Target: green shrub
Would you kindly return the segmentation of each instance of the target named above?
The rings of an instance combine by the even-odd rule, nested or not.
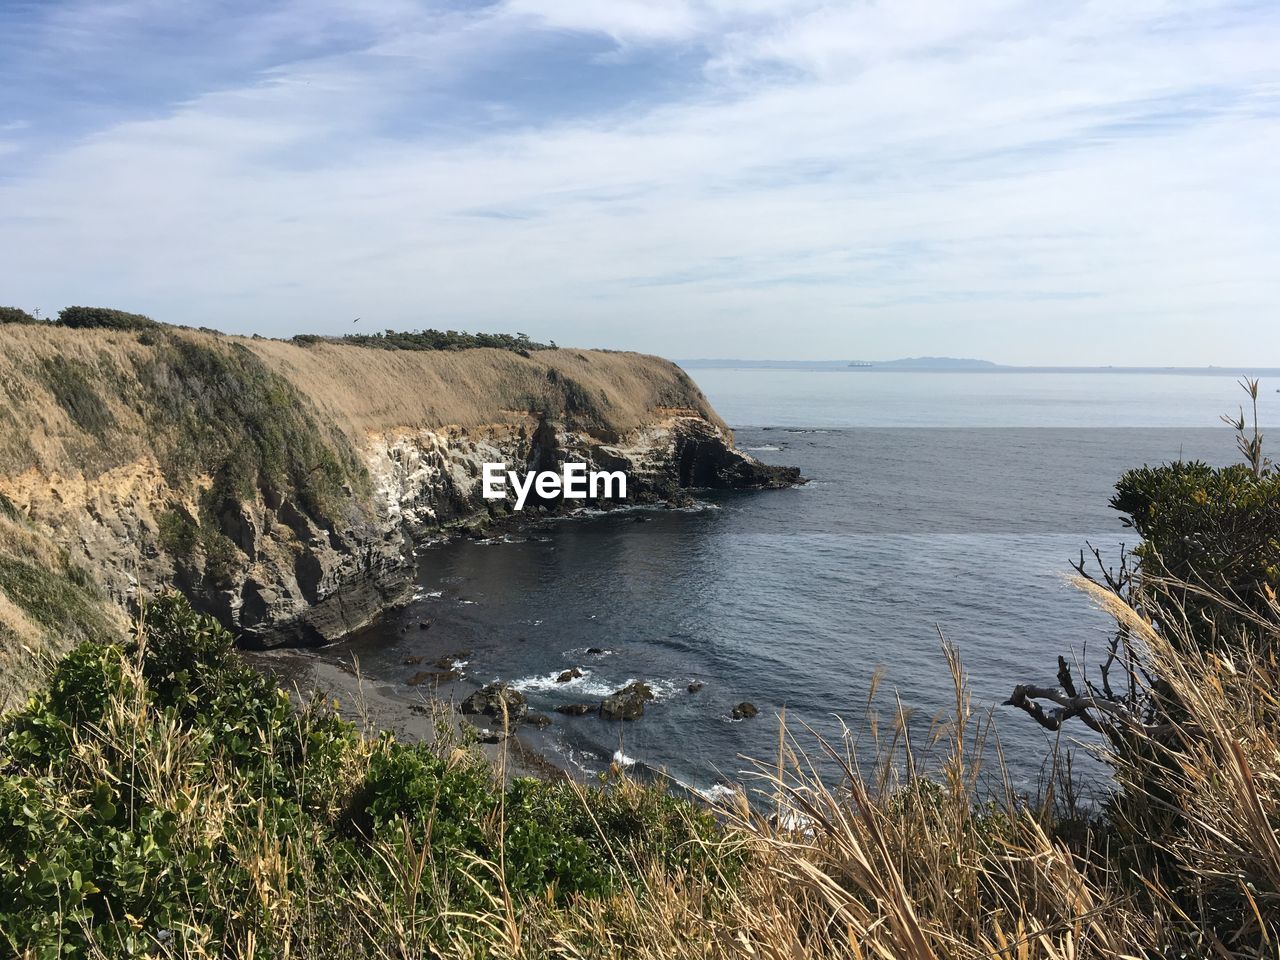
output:
[[[1264,618],[1274,618],[1275,610],[1268,600],[1268,591],[1280,590],[1280,474],[1239,464],[1219,468],[1200,462],[1179,462],[1127,471],[1118,483],[1111,505],[1126,515],[1126,521],[1143,539],[1136,549],[1147,602],[1154,608],[1190,612],[1191,634],[1206,649],[1233,640],[1243,619],[1207,594],[1231,597],[1245,610]]]
[[[158,538],[162,549],[172,557],[181,560],[189,560],[199,539],[200,530],[185,512],[175,509],[167,509],[157,518]]]
[[[175,594],[145,607],[143,634],[126,645],[84,644],[60,661],[46,690],[0,724],[0,943],[6,956],[242,955],[236,947],[256,938],[264,956],[325,954],[330,944],[281,951],[301,931],[283,927],[267,900],[274,895],[316,905],[348,942],[347,955],[374,955],[383,942],[365,940],[346,909],[365,919],[384,908],[430,938],[456,938],[463,914],[447,919],[446,911],[487,910],[499,894],[519,897],[514,909],[543,902],[550,889],[559,901],[618,889],[624,868],[642,883],[641,859],[651,853],[674,870],[689,862],[716,828],[710,819],[649,788],[585,789],[570,784],[519,780],[504,789],[482,757],[438,757],[427,746],[404,746],[386,737],[370,743],[323,703],[294,707],[287,695],[237,656],[231,634]],[[426,851],[429,874],[419,886],[411,878],[425,865],[417,851]]]
[[[26,311],[16,307],[8,306],[0,306],[0,325],[7,324],[37,324],[43,322]]]
[[[103,307],[69,306],[60,311],[58,317],[58,324],[66,327],[79,329],[100,328],[123,330],[137,330],[159,326],[156,321],[144,315]]]
[[[524,333],[508,334],[470,333],[450,330],[446,331],[427,329],[419,331],[401,331],[387,330],[381,333],[367,334],[348,334],[336,339],[310,334],[301,334],[292,338],[293,342],[307,347],[324,341],[378,349],[416,351],[452,351],[479,348],[504,349],[527,356],[533,351],[557,349],[554,343],[540,343],[532,340]]]

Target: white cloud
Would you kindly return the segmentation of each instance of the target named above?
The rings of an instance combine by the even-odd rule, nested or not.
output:
[[[106,127],[0,186],[6,297],[48,310],[67,302],[113,302],[179,321],[272,333],[341,331],[352,314],[375,325],[518,329],[563,341],[648,349],[673,355],[840,356],[958,353],[1012,362],[1239,362],[1263,352],[1280,365],[1271,312],[1280,295],[1279,189],[1270,170],[1280,144],[1280,74],[1270,54],[1280,40],[1277,18],[1225,4],[1046,5],[992,0],[961,7],[922,0],[837,6],[709,3],[569,3],[517,0],[478,15],[425,12],[387,2],[366,23],[372,38],[364,48],[277,67],[237,88],[208,92],[150,120]],[[654,103],[643,89],[617,109],[549,120],[532,111],[507,124],[479,112],[447,139],[429,134],[432,91],[458,90],[479,58],[513,56],[547,30],[606,36],[619,44],[704,49],[705,78]]]

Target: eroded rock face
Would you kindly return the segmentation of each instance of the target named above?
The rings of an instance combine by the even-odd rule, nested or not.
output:
[[[515,470],[558,470],[565,462],[583,462],[592,470],[622,470],[628,475],[628,501],[652,504],[687,497],[686,488],[773,488],[801,482],[797,470],[767,466],[733,448],[730,436],[700,416],[677,415],[661,418],[626,437],[603,436],[530,415],[484,429],[447,428],[370,434],[357,451],[368,472],[368,492],[351,490],[338,518],[317,522],[287,489],[258,491],[252,499],[226,500],[212,513],[197,506],[211,481],[198,479],[189,489],[172,489],[156,461],[144,460],[95,477],[28,474],[0,479],[0,488],[79,563],[92,570],[111,596],[122,602],[176,588],[239,634],[248,646],[327,644],[367,624],[387,608],[409,600],[414,580],[413,543],[455,525],[515,520],[514,500],[488,501],[481,496],[482,464],[500,461]],[[577,509],[585,501],[539,500],[531,495],[524,515]],[[203,524],[213,524],[223,553],[213,558],[204,550]],[[166,528],[187,530],[188,540],[176,544]]]

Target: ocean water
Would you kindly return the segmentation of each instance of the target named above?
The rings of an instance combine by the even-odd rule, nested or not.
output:
[[[918,743],[955,703],[940,636],[960,649],[976,711],[993,713],[1012,779],[1029,788],[1038,779],[1052,740],[1021,713],[999,705],[1018,682],[1052,682],[1059,653],[1089,665],[1101,661],[1111,623],[1063,579],[1088,542],[1112,556],[1134,537],[1107,503],[1116,478],[1128,467],[1185,457],[1223,463],[1233,460],[1233,437],[1216,419],[1244,396],[1228,377],[1155,375],[904,373],[694,369],[691,374],[737,434],[738,445],[769,462],[799,466],[811,482],[793,490],[713,495],[702,509],[629,511],[549,522],[513,542],[449,542],[421,550],[419,599],[338,647],[338,656],[357,655],[366,675],[399,685],[420,668],[403,661],[466,652],[465,679],[439,692],[460,699],[477,684],[504,678],[526,692],[534,710],[550,712],[556,704],[593,701],[633,680],[645,680],[659,695],[641,720],[627,724],[553,714],[552,727],[530,735],[536,746],[567,766],[590,773],[605,768],[619,753],[701,790],[776,757],[780,713],[803,745],[814,745],[804,727],[826,737],[870,734],[866,697],[878,675],[881,730],[901,700]],[[1263,423],[1280,421],[1280,394],[1263,395]],[[729,711],[744,699],[761,709],[755,719],[732,721]],[[585,676],[561,685],[556,675],[577,665]]]

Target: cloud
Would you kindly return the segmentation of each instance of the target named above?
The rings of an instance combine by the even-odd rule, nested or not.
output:
[[[874,356],[956,353],[1012,362],[1240,363],[1265,346],[1280,288],[1279,189],[1270,170],[1280,142],[1280,72],[1274,64],[1280,18],[1269,6],[1207,2],[1055,5],[997,0],[957,6],[913,0],[887,4],[573,3],[521,0],[479,8],[430,8],[387,1],[365,6],[355,23],[347,5],[301,4],[237,11],[237,27],[200,42],[203,60],[230,64],[203,76],[205,88],[117,103],[106,122],[52,137],[35,115],[0,133],[0,215],[6,298],[50,310],[68,302],[110,302],[184,322],[272,334],[337,331],[353,310],[377,325],[517,329],[559,341],[645,349],[681,356]],[[157,48],[153,8],[124,3],[46,26],[47,44],[84,44],[99,30],[139,50]]]

